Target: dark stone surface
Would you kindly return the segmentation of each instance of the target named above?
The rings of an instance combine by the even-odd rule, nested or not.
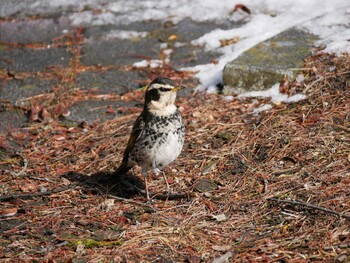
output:
[[[12,111],[6,110],[8,111],[0,111],[0,134],[6,134],[13,129],[15,129],[23,127],[27,122],[27,117],[20,111],[10,110]]]
[[[97,4],[101,2],[105,2],[105,0],[95,0],[95,4],[90,1],[64,1],[66,2],[51,0],[47,1],[27,0],[0,0],[0,18],[6,18],[10,17],[23,18],[30,16],[51,17],[57,17],[63,14],[81,11],[85,9],[89,9],[97,7]]]
[[[147,23],[139,23],[123,24],[113,25],[95,26],[91,26],[87,28],[86,28],[84,33],[86,38],[90,38],[94,39],[105,38],[111,31],[118,30],[132,31],[141,32],[151,32],[163,27],[163,23],[159,21],[147,21]]]
[[[85,101],[80,101],[76,103],[70,107],[70,115],[66,117],[64,121],[77,124],[84,122],[90,123],[99,122],[116,118],[119,116],[117,108],[128,105],[124,102],[118,101],[106,101],[88,100]],[[115,114],[111,113],[107,113],[107,107],[110,106],[115,110]],[[133,106],[131,102],[128,106]]]
[[[169,36],[176,35],[178,42],[187,42],[187,46],[175,48],[175,52],[173,55],[173,61],[176,67],[192,66],[204,63],[209,63],[212,59],[217,58],[218,53],[210,52],[205,51],[203,47],[191,46],[189,42],[218,27],[218,25],[213,23],[201,23],[195,22],[189,19],[185,19],[177,24],[165,21],[150,21],[146,23],[133,23],[129,25],[104,26],[88,28],[85,33],[90,39],[89,43],[84,46],[82,61],[84,65],[93,65],[97,64],[106,65],[130,65],[145,58],[159,59],[160,43],[168,43],[168,47],[173,47],[174,42],[169,40]],[[106,37],[109,32],[116,30],[144,31],[149,32],[147,38],[133,39],[106,39],[97,41],[97,39]],[[222,28],[234,27],[232,25],[221,25]]]
[[[131,65],[135,62],[139,61],[145,58],[145,57],[156,58],[158,57],[159,48],[159,44],[157,40],[149,38],[145,38],[138,41],[127,40],[127,39],[119,40],[91,41],[83,46],[82,52],[83,54],[81,59],[82,65],[115,65],[120,66]]]
[[[0,55],[0,68],[5,69],[12,72],[32,72],[45,71],[47,66],[58,66],[67,67],[69,62],[70,55],[65,48],[56,48],[54,49],[13,49],[1,50]]]
[[[84,72],[79,74],[76,80],[77,86],[84,90],[87,89],[97,89],[99,94],[107,94],[111,93],[120,94],[120,95],[132,90],[139,88],[138,84],[136,81],[139,77],[138,73],[134,71],[123,71],[111,70],[113,71],[95,72]]]
[[[220,24],[204,22],[197,22],[193,21],[190,19],[185,19],[181,21],[174,27],[174,32],[178,37],[178,41],[181,42],[188,42],[198,38],[207,33],[211,32],[212,30],[221,28],[222,29],[227,29],[237,27],[237,25],[229,23],[225,24]]]
[[[202,47],[185,46],[181,47],[174,48],[174,52],[172,56],[172,64],[175,68],[190,67],[197,65],[210,63],[213,60],[217,58],[220,54],[216,52],[209,52],[205,51]]]
[[[16,21],[16,20],[11,21],[7,21],[0,23],[0,41],[14,43],[19,43],[23,44],[30,43],[49,43],[55,38],[63,34],[65,30],[71,30],[70,22],[68,18],[62,16],[62,17],[50,19],[23,20]]]
[[[1,0],[0,3],[0,16],[1,18],[5,18],[24,15],[26,14],[27,10],[29,10],[31,5],[35,3],[35,0],[25,0],[27,1],[19,0]]]
[[[0,100],[6,100],[10,101],[13,105],[19,105],[19,100],[30,97],[41,94],[46,93],[51,90],[53,86],[54,86],[59,82],[56,80],[41,80],[37,78],[27,78],[29,79],[17,80],[9,80],[6,84],[0,85]]]

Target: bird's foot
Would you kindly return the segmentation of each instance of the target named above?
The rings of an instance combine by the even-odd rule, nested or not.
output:
[[[170,195],[171,195],[172,191],[170,187],[167,187],[165,191],[163,193],[164,197],[165,195],[167,199]]]

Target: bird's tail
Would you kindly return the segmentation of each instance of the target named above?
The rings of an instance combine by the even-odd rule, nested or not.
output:
[[[120,176],[118,175],[123,175],[127,174],[127,172],[133,167],[129,165],[128,166],[128,162],[124,160],[123,160],[119,167],[118,167],[114,173],[114,174]]]

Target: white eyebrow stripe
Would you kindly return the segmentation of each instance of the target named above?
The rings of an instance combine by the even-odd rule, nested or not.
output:
[[[163,88],[168,89],[170,90],[174,88],[175,87],[167,84],[163,84],[155,83],[153,84],[151,84],[148,88],[148,90]]]

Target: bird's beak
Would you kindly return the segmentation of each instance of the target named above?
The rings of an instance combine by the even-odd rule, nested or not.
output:
[[[182,86],[176,86],[178,87],[174,87],[171,91],[173,92],[177,92],[184,89],[186,87]]]

